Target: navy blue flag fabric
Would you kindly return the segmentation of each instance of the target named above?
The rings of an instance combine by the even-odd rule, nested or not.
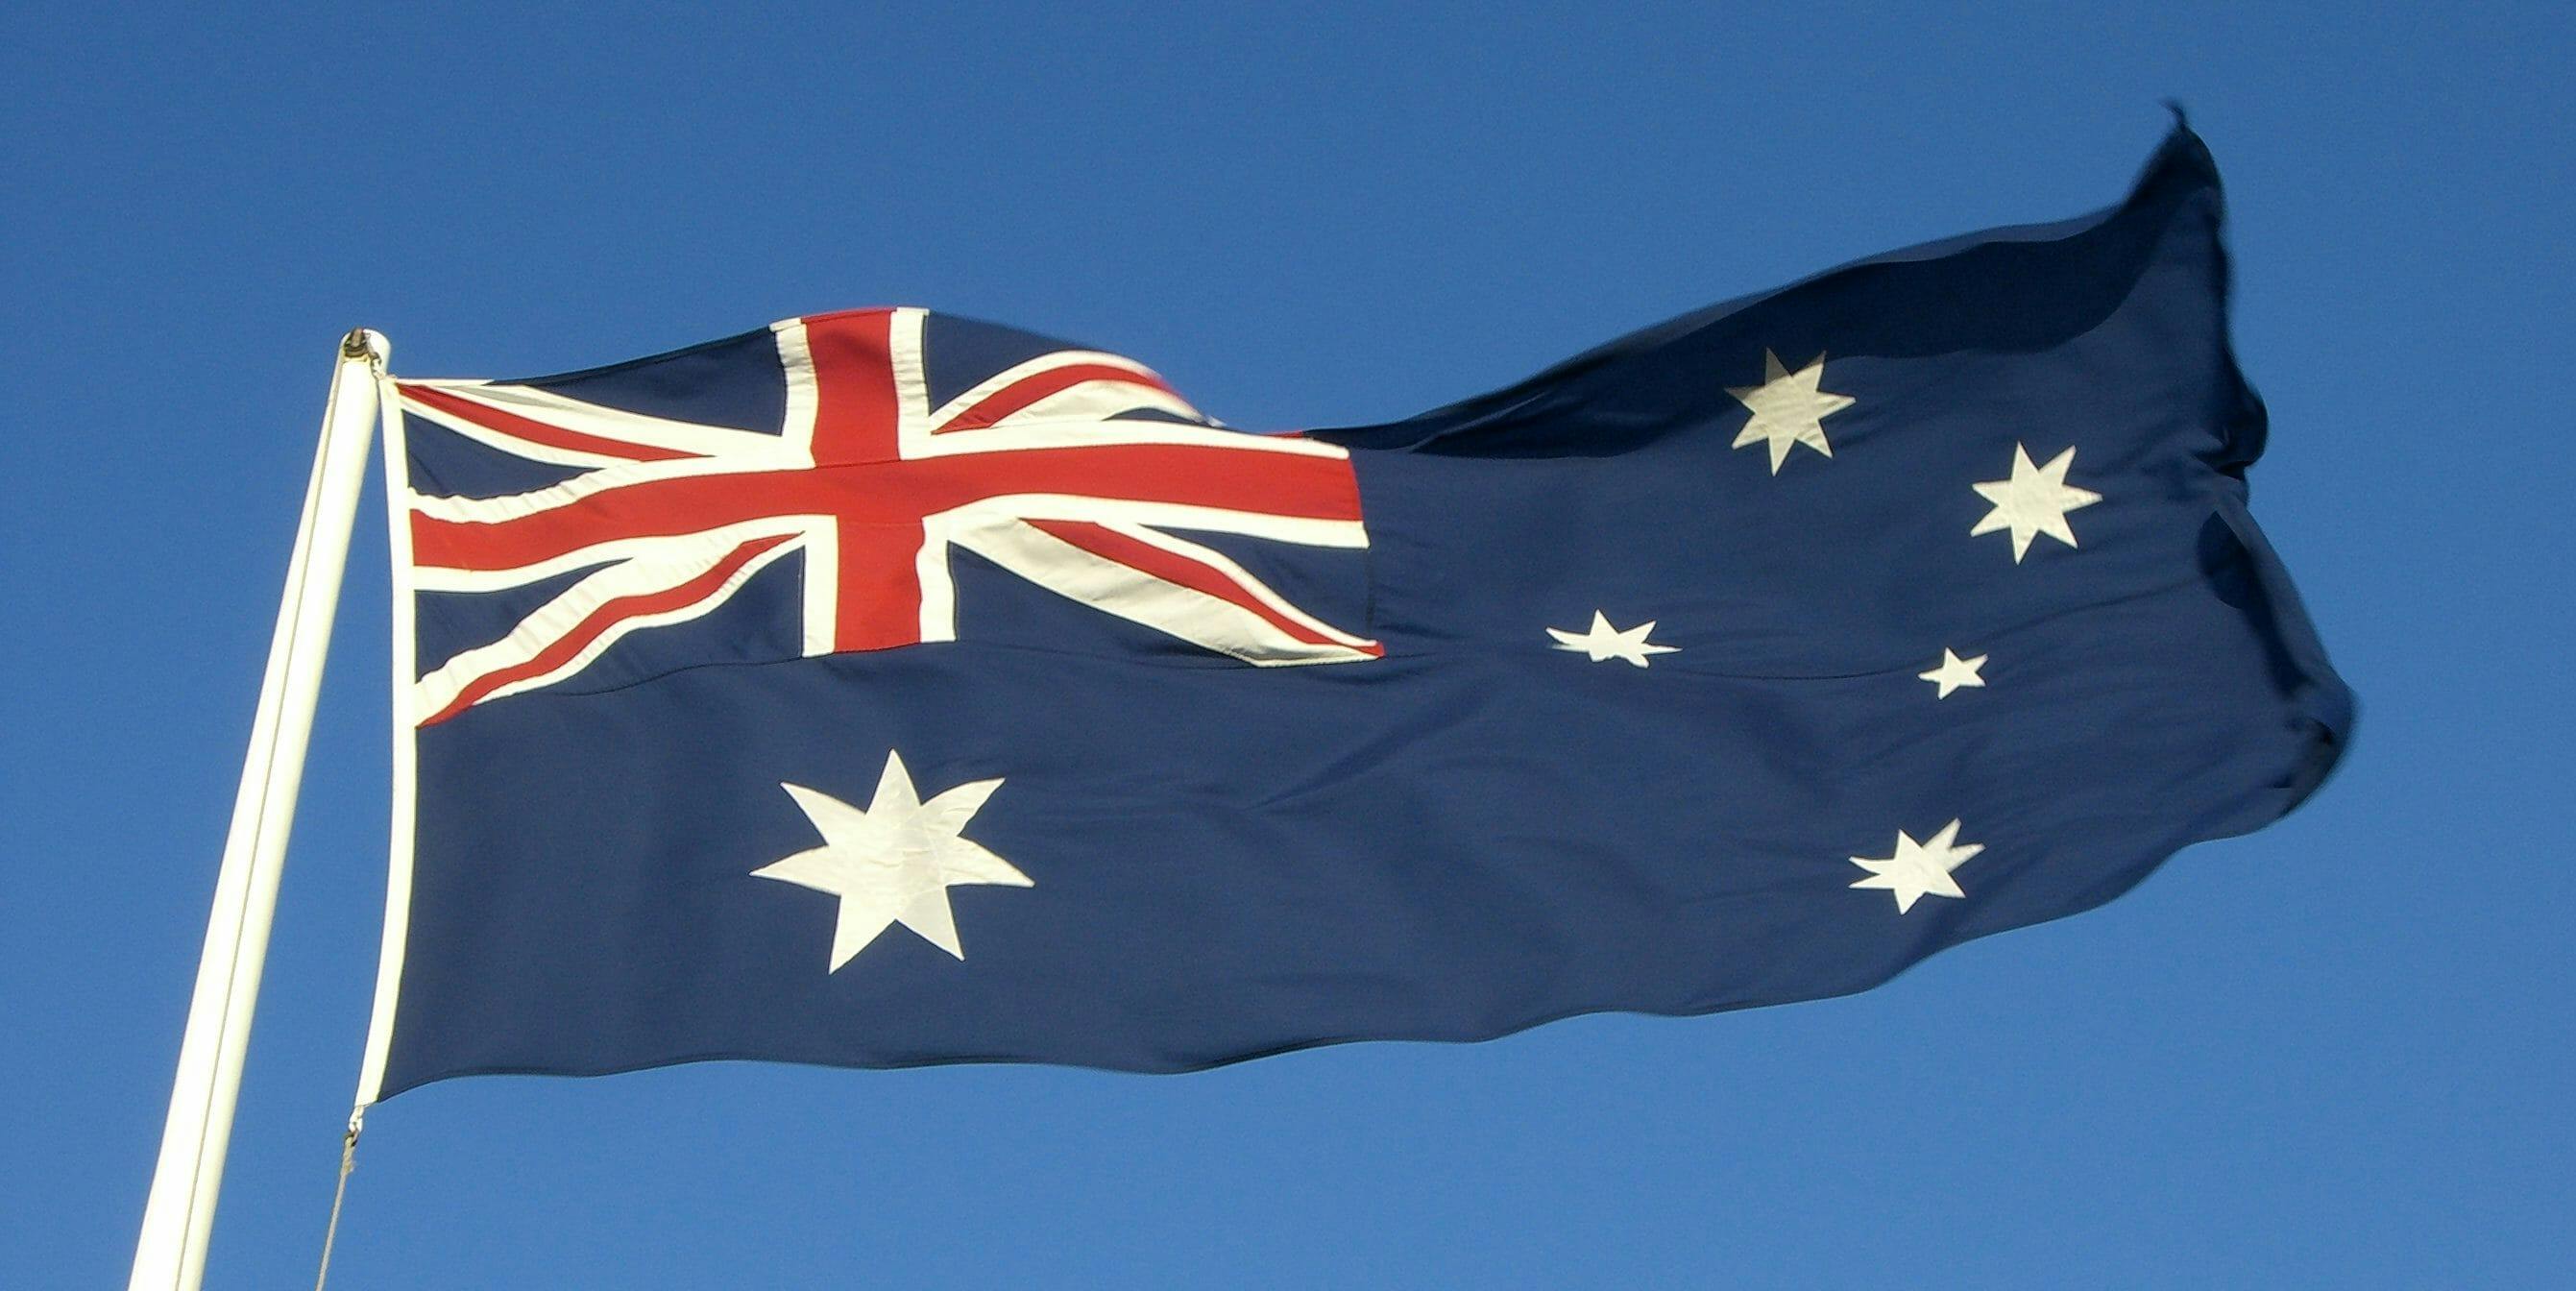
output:
[[[541,380],[400,382],[394,438],[400,720],[417,733],[397,765],[396,866],[363,1099],[491,1071],[590,1074],[719,1057],[867,1066],[1014,1060],[1170,1072],[1357,1039],[1479,1040],[1581,1012],[1700,1013],[1864,990],[1947,945],[2100,905],[2187,844],[2251,831],[2291,810],[2333,766],[2353,710],[2246,502],[2267,422],[2229,350],[2219,178],[2199,139],[2178,126],[2121,205],[2070,223],[2006,229],[1884,256],[1639,332],[1505,390],[1388,425],[1276,435],[1225,428],[1130,358],[914,309],[821,314],[659,358]]]

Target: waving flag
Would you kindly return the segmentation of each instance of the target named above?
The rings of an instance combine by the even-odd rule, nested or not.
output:
[[[596,1073],[721,1056],[869,1066],[1017,1060],[1176,1071],[1343,1039],[1481,1039],[1581,1011],[1697,1013],[1862,990],[1951,943],[2088,909],[2131,887],[2182,845],[2259,828],[2320,783],[2347,733],[2351,707],[2245,503],[2266,420],[2227,347],[2218,178],[2197,138],[2178,128],[2124,203],[2096,216],[1898,252],[1640,332],[1506,390],[1389,425],[1275,436],[1225,428],[1131,359],[909,308],[816,316],[654,359],[525,382],[402,381],[392,463],[406,728],[386,950],[363,1098],[477,1071]]]

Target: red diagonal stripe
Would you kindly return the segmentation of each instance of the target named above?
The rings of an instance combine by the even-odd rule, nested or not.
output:
[[[752,540],[741,545],[707,571],[671,589],[622,597],[603,603],[574,628],[526,662],[483,675],[462,689],[450,705],[419,723],[425,727],[448,720],[496,690],[520,680],[544,674],[563,665],[618,622],[628,618],[682,608],[707,595],[757,557],[789,539],[782,535]]]
[[[1126,368],[1102,364],[1074,364],[1037,373],[1015,382],[985,398],[933,430],[942,433],[988,427],[1045,398],[1089,381],[1106,381],[1157,390],[1178,397],[1161,379]]]
[[[1311,644],[1347,644],[1284,615],[1249,592],[1230,577],[1200,561],[1135,539],[1105,526],[1087,522],[1029,520],[1029,524],[1076,547],[1148,575],[1215,597],[1254,613],[1293,638]],[[1383,656],[1383,647],[1374,643],[1350,648],[1375,656]]]
[[[406,384],[397,387],[406,399],[454,417],[515,438],[552,447],[638,461],[688,460],[699,455],[677,450],[646,446],[579,433],[490,407],[435,388]]]

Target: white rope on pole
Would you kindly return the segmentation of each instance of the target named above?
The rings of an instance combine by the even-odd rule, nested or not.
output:
[[[349,1178],[355,1167],[354,1153],[363,1129],[363,1109],[351,1114],[343,1140],[343,1148],[325,1235],[318,1263],[315,1291],[326,1291],[328,1271],[335,1245]]]
[[[377,379],[390,349],[382,336],[360,328],[343,340],[290,564],[217,883],[158,1158],[129,1285],[130,1291],[195,1291],[199,1287],[304,759],[379,401]]]

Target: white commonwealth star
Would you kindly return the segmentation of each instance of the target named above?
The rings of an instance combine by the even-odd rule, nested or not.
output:
[[[1778,475],[1793,444],[1804,444],[1830,459],[1833,453],[1820,420],[1855,403],[1853,397],[1820,391],[1824,362],[1822,355],[1794,374],[1788,371],[1774,352],[1765,349],[1765,381],[1757,387],[1730,387],[1728,391],[1751,411],[1751,417],[1732,445],[1737,448],[1768,442],[1771,473]]]
[[[1000,778],[960,784],[922,803],[898,754],[890,751],[873,800],[865,811],[817,790],[782,783],[824,839],[825,845],[789,856],[752,872],[754,876],[782,881],[835,895],[840,898],[829,967],[835,972],[893,923],[901,923],[957,959],[964,958],[947,893],[948,886],[963,884],[1034,885],[1026,875],[984,848],[959,836],[961,829],[1002,783]]]
[[[1980,670],[1990,656],[1984,655],[1963,659],[1956,655],[1955,651],[1945,648],[1942,663],[1934,669],[1918,674],[1919,679],[1937,684],[1936,699],[1945,699],[1962,687],[1982,688],[1987,684],[1980,675]]]
[[[2077,450],[2069,447],[2044,466],[2034,466],[2025,446],[2017,442],[2012,473],[2009,479],[1974,483],[1974,489],[1994,508],[1971,529],[1971,537],[2007,528],[2011,534],[2015,562],[2019,564],[2038,534],[2045,534],[2073,547],[2079,545],[2065,515],[2102,500],[2099,493],[2068,485],[2064,480]]]
[[[1953,845],[1962,822],[1955,819],[1924,843],[1918,843],[1900,829],[1894,855],[1889,858],[1849,858],[1852,863],[1872,872],[1870,876],[1849,885],[1853,889],[1883,889],[1892,892],[1900,914],[1906,913],[1925,894],[1959,899],[1965,896],[1952,874],[1957,866],[1984,850],[1982,844]]]
[[[1557,649],[1586,653],[1592,662],[1620,659],[1640,668],[1648,667],[1648,655],[1676,652],[1679,648],[1648,643],[1647,638],[1658,624],[1652,619],[1632,629],[1615,630],[1601,611],[1596,610],[1590,629],[1582,634],[1551,627],[1545,630],[1555,639]]]

